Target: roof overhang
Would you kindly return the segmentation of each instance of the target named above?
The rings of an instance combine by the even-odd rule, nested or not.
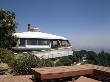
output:
[[[64,37],[51,34],[44,33],[40,32],[24,32],[22,33],[14,33],[14,35],[18,38],[34,38],[47,39],[55,39],[68,40]]]

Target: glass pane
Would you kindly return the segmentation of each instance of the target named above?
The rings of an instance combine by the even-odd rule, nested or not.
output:
[[[27,45],[49,45],[50,44],[49,40],[45,40],[37,39],[28,39],[27,41]]]
[[[27,41],[27,45],[37,45],[37,40],[35,39],[28,39]]]
[[[25,39],[20,39],[20,45],[18,46],[25,46]]]
[[[65,40],[67,41],[61,41],[61,43],[62,47],[66,47],[70,46],[69,41]]]
[[[50,42],[47,40],[38,40],[38,45],[49,45]]]
[[[59,41],[52,41],[51,46],[53,48],[58,48],[59,47],[58,42]]]

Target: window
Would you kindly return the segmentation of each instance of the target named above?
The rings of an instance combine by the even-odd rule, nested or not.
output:
[[[70,44],[68,40],[63,40],[65,41],[61,41],[61,43],[62,47],[66,47],[70,46]]]
[[[55,40],[51,41],[51,46],[52,48],[56,48],[60,47],[60,45],[58,40]]]
[[[36,39],[27,39],[27,45],[49,45],[50,44],[49,40]]]
[[[25,46],[25,39],[20,39],[20,43],[19,46]]]
[[[27,39],[27,45],[37,45],[37,40],[35,39]]]
[[[47,40],[38,40],[37,43],[37,45],[49,45],[51,43]]]

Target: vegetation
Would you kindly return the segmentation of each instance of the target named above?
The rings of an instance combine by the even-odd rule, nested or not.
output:
[[[38,67],[38,65],[37,65],[40,61],[40,59],[35,56],[31,54],[22,54],[22,56],[18,56],[18,57],[14,59],[10,66],[13,70],[14,73],[17,74],[29,74],[31,69],[31,68],[36,67]],[[18,55],[19,55],[19,54],[18,53]]]
[[[97,64],[100,65],[110,67],[110,53],[108,53],[103,51],[99,53],[97,57]]]
[[[82,50],[78,51],[74,51],[74,52],[71,58],[72,58],[72,60],[73,64],[80,63],[78,62],[83,62],[83,61],[86,57],[87,51],[85,50]]]
[[[12,33],[14,33],[16,28],[17,28],[16,24],[17,26],[15,19],[15,13],[7,10],[1,9],[0,10],[0,48],[9,48],[15,45],[16,41],[17,40],[15,36],[12,36]]]
[[[68,66],[72,64],[72,60],[68,57],[70,56],[66,56],[62,57],[58,62],[57,61],[55,65],[58,66]]]
[[[0,74],[7,74],[8,72],[8,75],[11,71],[9,65],[12,64],[14,57],[14,53],[11,51],[6,49],[0,48]]]
[[[3,67],[2,69],[0,65],[0,74],[6,74],[4,73],[9,71],[7,69],[10,68],[10,70],[13,70],[9,73],[16,74],[30,74],[31,72],[31,68],[40,67],[50,67],[54,66],[54,61],[50,59],[40,59],[36,56],[32,54],[28,53],[27,54],[19,53],[15,55],[14,54],[12,51],[6,49],[0,48],[0,64],[5,65],[4,69]],[[7,68],[6,67],[7,64]]]
[[[98,54],[96,54],[96,53],[92,51],[88,51],[86,57],[87,62],[85,63],[95,64],[99,64],[97,62]]]
[[[11,64],[12,61],[14,57],[14,53],[11,51],[6,49],[0,48],[0,63],[4,63]]]
[[[39,63],[38,62],[38,67],[53,67],[54,65],[54,61],[51,59],[41,59]]]
[[[103,51],[99,53],[97,53],[93,51],[86,51],[86,52],[82,54],[82,50],[80,51],[76,51],[73,53],[74,63],[75,61],[77,65],[77,63],[88,64],[92,64],[105,66],[110,67],[110,60],[109,62],[110,58],[110,53],[105,52]]]

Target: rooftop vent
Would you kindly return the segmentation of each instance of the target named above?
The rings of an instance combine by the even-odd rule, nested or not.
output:
[[[35,27],[34,28],[30,26],[32,25],[30,24],[28,24],[28,31],[33,32],[40,32],[40,29]]]

